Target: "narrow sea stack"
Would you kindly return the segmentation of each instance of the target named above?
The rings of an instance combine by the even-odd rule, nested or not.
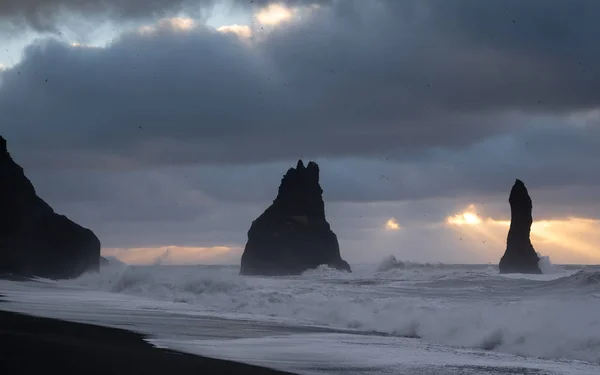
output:
[[[530,232],[533,221],[532,214],[532,201],[524,184],[521,180],[517,179],[513,186],[509,197],[509,201],[511,209],[511,222],[508,234],[507,243],[507,248],[499,264],[500,273],[517,273],[538,274],[542,273],[538,263],[540,259],[532,245],[530,239]]]
[[[7,149],[7,141],[0,135],[0,274],[9,274],[23,276],[35,276],[54,279],[74,278],[89,270],[98,270],[100,261],[100,241],[93,232],[56,213],[47,203],[37,196],[35,189],[20,166],[14,162]]]
[[[311,160],[306,167],[300,159],[296,167],[289,169],[282,179],[276,199],[252,224],[248,234],[248,240],[242,256],[240,273],[246,275],[293,275],[324,265],[341,270],[351,272],[349,264],[341,258],[337,236],[331,229],[326,219],[321,187],[319,183],[319,166]]]

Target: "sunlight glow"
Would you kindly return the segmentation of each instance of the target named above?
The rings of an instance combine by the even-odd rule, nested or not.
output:
[[[283,4],[277,3],[272,3],[267,6],[260,9],[254,15],[257,21],[256,24],[252,21],[253,25],[245,24],[227,24],[216,27],[217,32],[235,34],[242,39],[249,41],[261,40],[263,36],[271,32],[273,28],[296,17],[300,18],[305,15],[321,8],[318,4],[312,4],[307,6],[290,8]]]
[[[401,229],[400,225],[396,219],[395,218],[391,218],[386,222],[385,229],[389,231],[396,231]]]
[[[461,226],[464,225],[477,225],[482,223],[481,219],[476,212],[475,206],[472,204],[463,212],[453,216],[450,216],[446,219],[448,224]]]
[[[241,255],[242,249],[240,248],[225,246],[203,247],[167,246],[160,247],[140,248],[110,248],[102,250],[102,256],[113,256],[125,263],[130,264],[148,265],[151,264],[215,264],[230,263],[238,260]]]
[[[196,23],[193,19],[185,17],[174,17],[160,20],[154,25],[144,25],[137,29],[140,34],[147,34],[155,32],[161,28],[167,28],[173,30],[179,31],[183,31],[192,29],[196,27]]]
[[[537,251],[544,255],[550,255],[554,263],[596,263],[600,261],[600,220],[584,218],[571,217],[566,219],[558,219],[534,221],[531,228],[531,240]],[[467,239],[465,243],[478,244],[492,244],[494,252],[493,256],[498,257],[502,255],[505,249],[508,230],[510,226],[510,220],[496,220],[490,217],[483,219],[476,213],[475,205],[471,205],[463,212],[447,218],[447,224],[460,233],[461,239]]]
[[[592,219],[571,217],[567,219],[534,221],[531,228],[531,234],[532,242],[541,246],[548,245],[557,245],[586,256],[600,259],[600,227],[600,221]],[[504,226],[506,228],[510,228],[510,221],[492,221],[493,223]]]
[[[234,25],[227,25],[217,28],[217,31],[224,33],[230,33],[235,34],[240,37],[246,39],[248,39],[252,37],[252,31],[250,27],[246,25],[232,24]]]
[[[195,21],[193,19],[184,17],[174,17],[176,18],[171,18],[164,21],[165,22],[170,25],[173,29],[186,30],[192,29],[195,25]]]
[[[82,44],[78,42],[72,42],[71,45],[72,47],[87,48],[100,48],[99,46],[88,44]]]
[[[271,4],[265,8],[261,9],[256,15],[257,20],[264,25],[277,25],[283,22],[291,19],[294,11],[281,4]]]

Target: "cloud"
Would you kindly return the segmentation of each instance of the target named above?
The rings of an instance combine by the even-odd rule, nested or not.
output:
[[[281,0],[277,1],[263,0],[248,1],[244,0],[226,0],[222,1],[212,0],[126,0],[21,0],[17,1],[0,1],[0,20],[4,20],[7,26],[10,25],[14,28],[20,28],[27,27],[40,32],[56,31],[75,18],[85,18],[91,29],[94,23],[98,24],[107,20],[115,22],[141,21],[153,18],[177,16],[183,12],[189,14],[206,17],[216,4],[221,4],[236,9],[255,10],[275,4],[284,4],[294,7],[318,4],[325,5],[331,3],[331,0]]]
[[[91,18],[109,18],[115,20],[123,20],[149,17],[167,11],[179,11],[189,2],[185,0],[165,1],[152,1],[134,0],[130,1],[112,0],[104,0],[100,1],[88,0],[23,0],[14,2],[10,1],[0,2],[0,18],[17,27],[27,26],[38,31],[55,31],[61,18],[72,16]]]
[[[0,5],[0,18],[50,31],[65,14],[97,15],[132,28],[104,46],[74,45],[50,39],[35,40],[25,51],[21,62],[0,72],[0,132],[8,138],[10,150],[28,172],[42,196],[58,209],[98,232],[107,248],[242,247],[249,224],[273,200],[282,173],[300,157],[320,162],[328,216],[351,262],[396,253],[399,259],[427,261],[496,261],[503,247],[486,248],[477,240],[464,252],[466,236],[444,222],[473,202],[480,216],[506,220],[508,213],[507,195],[515,178],[523,179],[532,193],[536,219],[597,218],[600,178],[593,172],[600,161],[599,52],[595,47],[596,19],[600,12],[596,1],[542,2],[408,1],[375,1],[277,2],[289,9],[320,3],[309,12],[296,12],[278,25],[232,23],[219,30],[205,25],[203,15],[189,10],[196,2],[93,2],[18,2]],[[258,14],[271,2],[255,0],[254,5],[238,2],[246,11]],[[404,230],[385,231],[385,224],[393,216]]]
[[[559,123],[573,111],[595,110],[599,99],[597,57],[589,52],[593,43],[579,45],[589,65],[584,76],[578,61],[549,56],[541,49],[526,50],[505,41],[482,43],[459,25],[451,30],[437,10],[441,3],[433,1],[425,5],[398,6],[391,2],[339,2],[292,21],[256,39],[251,45],[201,26],[183,29],[159,22],[150,34],[131,31],[104,48],[79,49],[51,40],[30,45],[21,64],[2,72],[3,82],[0,91],[0,110],[7,115],[2,131],[25,147],[61,148],[61,152],[47,153],[46,162],[63,165],[68,158],[82,165],[148,165],[198,162],[231,163],[285,160],[302,156],[317,157],[398,154],[403,157],[422,153],[426,148],[465,148],[486,137],[498,136],[525,129],[540,115]],[[584,43],[585,21],[560,37]],[[536,29],[529,26],[510,38],[518,45],[520,38],[535,39]],[[469,9],[475,15],[487,13],[484,8]],[[550,20],[558,15],[549,11]]]
[[[470,225],[473,226],[479,225],[483,222],[477,213],[474,205],[470,205],[465,211],[448,217],[446,222],[451,225],[462,226]]]
[[[158,32],[163,29],[167,29],[175,31],[183,31],[192,29],[196,27],[196,22],[192,19],[188,17],[173,17],[171,18],[164,18],[157,22],[156,26],[152,25],[145,25],[139,28],[138,32],[142,34],[147,34],[155,32]]]
[[[169,254],[164,261],[172,263],[237,263],[251,222],[262,213],[276,195],[282,168],[272,174],[254,171],[266,180],[264,187],[256,186],[257,179],[250,178],[247,183],[221,180],[219,175],[211,178],[211,170],[195,167],[120,172],[67,170],[61,171],[36,171],[28,173],[41,197],[47,200],[57,211],[94,230],[101,239],[105,253],[132,263],[153,263],[169,249]],[[397,201],[340,200],[334,194],[336,185],[343,186],[343,182],[324,181],[327,218],[338,237],[344,257],[354,263],[375,262],[392,253],[399,259],[425,262],[457,262],[478,263],[497,262],[504,250],[507,227],[510,212],[507,197],[510,188],[499,197],[485,198],[473,195],[469,196]],[[599,212],[599,207],[588,198],[580,202],[564,202],[558,206],[536,189],[530,189],[534,204],[535,223],[553,222],[552,233],[574,240],[563,240],[557,245],[552,238],[534,236],[536,247],[542,254],[551,256],[555,262],[593,262],[595,244],[600,243],[598,219],[586,219],[577,213],[587,206],[590,213]],[[204,191],[211,185],[224,190],[235,191],[235,187],[258,191],[257,198],[244,200],[216,199]],[[482,222],[481,226],[447,224],[447,217],[463,213],[470,203],[474,204],[473,210]],[[402,225],[402,230],[388,230],[385,225],[392,218]],[[224,253],[202,250],[223,247],[239,250]],[[236,175],[235,171],[223,166],[224,174]],[[323,175],[328,169],[325,163],[321,169]],[[378,193],[366,191],[375,199]],[[579,223],[594,223],[583,228]]]
[[[506,212],[508,195],[515,178],[523,179],[531,192],[537,216],[547,218],[571,215],[597,218],[600,208],[597,204],[600,179],[591,172],[600,161],[598,153],[591,150],[587,153],[583,144],[572,145],[563,138],[557,136],[554,142],[548,142],[545,149],[530,151],[526,144],[528,138],[518,141],[499,139],[483,142],[470,149],[431,155],[429,159],[399,160],[352,158],[317,159],[321,167],[321,181],[326,202],[366,202],[421,201],[439,198],[454,198],[458,204],[485,203],[490,215]],[[116,220],[121,216],[137,215],[143,220],[151,218],[150,209],[176,221],[178,216],[204,212],[195,202],[212,206],[226,202],[238,204],[265,204],[273,199],[283,174],[294,162],[247,163],[222,165],[194,164],[179,166],[150,167],[116,171],[74,168],[40,168],[40,159],[43,155],[32,155],[15,148],[14,155],[48,199],[57,202],[115,201],[118,205],[110,211],[116,214],[109,220]],[[177,208],[178,212],[174,217],[169,212]],[[436,220],[446,220],[443,213]],[[451,210],[460,208],[454,205]]]
[[[231,24],[233,25],[227,25],[217,28],[217,31],[224,33],[232,33],[238,35],[239,37],[246,38],[251,38],[253,34],[252,29],[247,25]]]
[[[264,25],[277,25],[283,22],[285,22],[291,19],[293,15],[293,11],[285,6],[278,4],[270,4],[256,14],[256,18],[258,22]]]
[[[396,219],[394,218],[390,218],[385,224],[386,231],[387,230],[392,231],[396,231],[401,229],[400,225]]]

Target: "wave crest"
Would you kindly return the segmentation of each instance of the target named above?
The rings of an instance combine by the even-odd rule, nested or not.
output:
[[[557,283],[568,285],[578,286],[582,287],[591,286],[595,286],[600,284],[600,271],[590,271],[580,270],[574,274],[563,278],[557,279]]]
[[[321,267],[298,276],[271,278],[238,276],[236,268],[222,268],[159,266],[110,266],[95,274],[88,274],[71,282],[77,285],[112,292],[142,296],[157,300],[186,303],[184,309],[221,316],[232,316],[259,321],[274,319],[285,324],[323,326],[407,337],[418,337],[431,342],[551,358],[568,358],[600,363],[600,323],[597,312],[600,308],[600,300],[586,292],[600,285],[600,272],[587,270],[551,280],[508,279],[498,276],[497,269],[488,270],[482,265],[479,270],[462,267],[402,262],[390,255],[374,270],[349,274]],[[175,309],[173,305],[166,303],[164,309]]]
[[[377,268],[377,272],[385,272],[397,269],[418,268],[442,268],[446,265],[442,263],[424,263],[405,261],[397,260],[394,255],[389,255],[381,260]]]

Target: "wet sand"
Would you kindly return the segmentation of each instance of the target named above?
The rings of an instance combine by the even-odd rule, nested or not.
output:
[[[141,374],[147,375],[223,374],[273,375],[287,373],[264,368],[228,361],[202,357],[154,347],[145,341],[143,335],[124,330],[38,317],[4,311],[0,311],[0,374],[37,374],[50,372],[58,374],[122,374],[126,375]]]

